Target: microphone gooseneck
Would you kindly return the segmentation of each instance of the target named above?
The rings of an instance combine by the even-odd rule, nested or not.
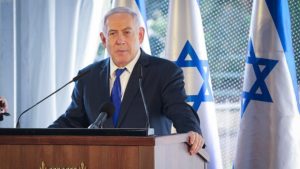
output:
[[[55,91],[35,104],[24,111],[19,115],[17,121],[16,128],[20,128],[20,118],[27,112],[42,102],[56,93],[71,83],[76,81],[90,72],[90,70],[88,70],[80,74],[75,77],[70,81]]]
[[[140,69],[139,84],[139,88],[143,103],[145,111],[146,117],[147,118],[146,121],[146,126],[144,127],[149,128],[150,128],[149,113],[146,102],[144,95],[142,86],[143,72],[142,65],[140,65]]]

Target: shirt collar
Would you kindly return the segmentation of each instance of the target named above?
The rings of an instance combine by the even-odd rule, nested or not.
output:
[[[125,67],[119,67],[115,65],[111,57],[110,58],[110,77],[114,77],[115,70],[121,68],[121,69],[126,68],[126,71],[130,73],[131,74],[135,65],[137,62],[139,58],[141,53],[140,49],[139,49],[136,55],[132,61],[128,63]]]

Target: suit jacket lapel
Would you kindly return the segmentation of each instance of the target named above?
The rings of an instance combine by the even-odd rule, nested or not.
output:
[[[121,105],[121,108],[118,122],[117,127],[121,127],[119,126],[123,123],[122,122],[126,116],[129,106],[131,106],[132,102],[135,97],[135,96],[139,90],[139,81],[138,81],[140,73],[140,66],[143,66],[147,64],[148,62],[146,54],[141,50],[141,55],[138,61],[134,67],[133,71],[128,82],[123,98]]]
[[[104,95],[105,100],[110,101],[109,84],[109,59],[108,59],[101,69],[99,74],[100,80],[100,85],[102,85],[98,87],[102,90],[104,90],[100,92],[102,93],[105,93],[105,97]]]
[[[138,66],[139,68],[138,63],[137,63],[134,68],[127,85],[123,98],[121,105],[121,107],[117,127],[119,127],[125,117],[126,117],[127,111],[134,97],[138,91]]]
[[[110,72],[109,69],[109,59],[107,59],[106,63],[105,63],[100,71],[100,75],[99,73],[100,79],[100,85],[99,87],[102,91],[99,93],[105,93],[104,96],[101,96],[104,98],[104,102],[103,102],[99,104],[103,104],[105,102],[111,102],[110,95],[109,90],[110,92],[109,85]],[[105,128],[114,128],[113,121],[112,122],[112,117],[110,117],[104,122],[103,126],[105,126]],[[98,109],[97,111],[99,111]]]

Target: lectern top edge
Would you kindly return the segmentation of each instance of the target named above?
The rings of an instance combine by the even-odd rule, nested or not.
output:
[[[13,128],[0,128],[0,135],[28,135],[33,136],[37,135],[42,136],[40,135],[47,136],[51,136],[55,135],[60,136],[154,136],[154,131],[153,129],[143,128],[112,128],[98,129],[76,128],[17,128],[19,129]]]

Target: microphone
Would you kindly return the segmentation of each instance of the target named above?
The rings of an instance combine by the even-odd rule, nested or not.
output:
[[[152,128],[150,128],[149,112],[147,106],[144,95],[142,86],[143,72],[142,66],[140,63],[139,67],[140,65],[140,69],[139,84],[139,89],[142,99],[143,104],[144,106],[146,117],[146,126],[148,135],[154,135],[154,129]]]
[[[4,120],[4,116],[9,116],[11,115],[7,112],[3,112],[5,113],[0,113],[0,121],[3,121]]]
[[[89,70],[86,71],[80,74],[75,77],[70,81],[55,91],[46,97],[35,104],[24,111],[18,116],[17,125],[16,123],[16,128],[20,128],[20,119],[22,116],[24,114],[39,104],[48,98],[62,89],[68,85],[73,82],[75,82],[79,79],[86,75],[91,71]]]
[[[91,129],[95,129],[102,128],[103,124],[105,120],[113,115],[114,111],[114,109],[115,109],[113,104],[109,102],[106,102],[101,105],[99,110],[100,114],[99,115],[95,121],[95,122],[91,124],[88,128]]]
[[[139,88],[143,103],[147,120],[146,122],[146,126],[144,127],[149,128],[150,128],[149,115],[148,109],[146,103],[144,96],[142,85],[143,73],[142,65],[140,63],[140,69],[139,84]]]
[[[143,91],[142,85],[143,73],[143,68],[141,64],[140,65],[140,69],[139,84],[139,89],[142,99],[143,104],[144,106],[146,117],[146,126],[144,127],[148,128],[148,133],[153,133],[154,135],[154,129],[150,128],[149,112],[147,106]]]

